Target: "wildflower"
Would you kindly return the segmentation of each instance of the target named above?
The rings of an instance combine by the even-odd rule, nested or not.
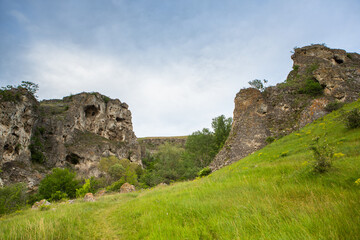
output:
[[[355,183],[356,185],[360,185],[360,178],[356,180]]]
[[[262,152],[258,154],[259,158],[263,153]]]
[[[338,158],[344,157],[346,155],[342,153],[334,153],[333,157]]]

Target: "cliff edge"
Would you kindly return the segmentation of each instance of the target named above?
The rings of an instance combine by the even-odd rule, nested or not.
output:
[[[294,53],[291,57],[293,61],[293,69],[289,74],[285,82],[267,88],[262,92],[255,88],[243,89],[238,92],[234,100],[235,104],[232,129],[224,146],[210,165],[212,170],[216,170],[240,159],[265,146],[271,140],[286,135],[327,114],[326,106],[330,103],[342,103],[355,101],[359,98],[360,88],[360,55],[356,53],[349,53],[340,49],[331,49],[323,45],[317,44],[300,48],[296,48]]]

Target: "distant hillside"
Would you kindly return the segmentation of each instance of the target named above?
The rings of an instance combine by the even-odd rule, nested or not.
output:
[[[150,137],[138,138],[138,141],[141,147],[141,154],[142,158],[144,158],[146,154],[146,152],[148,152],[152,154],[156,152],[157,151],[159,146],[166,143],[166,142],[175,145],[179,146],[184,148],[187,138],[187,136],[175,136],[171,137]]]
[[[96,202],[85,203],[80,200],[73,204],[58,204],[48,211],[40,211],[28,210],[3,217],[0,221],[0,239],[277,239],[360,239],[360,185],[355,183],[360,181],[360,129],[347,129],[344,122],[344,114],[355,108],[360,109],[359,100],[325,116],[289,135],[276,140],[262,149],[237,162],[223,168],[203,178],[192,181],[173,184],[127,194],[114,194],[98,198]],[[314,156],[310,148],[317,140],[332,149],[332,166],[324,173],[314,172]]]

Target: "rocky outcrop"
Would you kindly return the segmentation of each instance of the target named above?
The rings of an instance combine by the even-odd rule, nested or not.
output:
[[[296,49],[291,58],[294,60],[293,69],[289,74],[286,81],[273,87],[268,87],[262,92],[253,88],[243,89],[235,96],[235,105],[232,129],[226,142],[223,148],[218,154],[210,165],[211,169],[215,170],[232,163],[265,146],[267,140],[275,139],[288,134],[327,114],[325,108],[328,103],[337,101],[340,102],[350,102],[359,98],[360,88],[360,55],[356,53],[346,53],[346,51],[338,49],[331,49],[321,45],[314,45]]]
[[[185,148],[186,140],[187,140],[187,136],[178,136],[174,137],[153,137],[139,138],[138,141],[141,147],[141,157],[143,158],[145,157],[147,153],[154,154],[158,151],[159,146],[168,143],[172,145],[176,145],[180,147]]]
[[[120,193],[127,193],[132,192],[136,190],[134,185],[132,185],[128,183],[124,183],[120,188]]]
[[[45,100],[38,103],[34,97],[30,98],[31,94],[24,94],[22,101],[12,102],[6,101],[1,103],[2,116],[1,121],[1,159],[2,177],[5,183],[21,181],[26,182],[32,182],[35,186],[48,170],[54,167],[69,167],[75,169],[82,177],[99,176],[103,173],[97,167],[101,158],[113,155],[119,158],[126,158],[141,165],[140,147],[133,131],[130,111],[127,104],[121,102],[117,99],[111,99],[98,93],[81,93],[58,100]]]
[[[14,88],[7,90],[1,90],[0,101],[0,166],[2,171],[0,174],[3,183],[6,184],[10,182],[27,182],[29,188],[34,187],[34,182],[38,181],[42,176],[38,169],[33,169],[29,160],[31,153],[28,147],[30,145],[32,133],[34,126],[38,117],[38,107],[39,105],[34,96],[24,89],[20,88],[18,89]]]

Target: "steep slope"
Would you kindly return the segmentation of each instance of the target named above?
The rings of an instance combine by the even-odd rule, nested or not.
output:
[[[74,168],[83,177],[98,176],[102,174],[97,168],[100,158],[104,156],[114,155],[120,158],[126,158],[141,165],[140,147],[133,131],[131,115],[128,105],[117,99],[111,99],[98,93],[82,93],[57,100],[46,100],[39,102],[30,94],[22,89],[14,89],[10,90],[21,97],[15,101],[8,101],[4,99],[0,99],[1,120],[0,125],[1,132],[0,145],[0,166],[2,170],[0,177],[5,183],[26,182],[30,188],[34,187],[49,170],[54,167],[67,167]]]
[[[354,182],[360,178],[360,129],[347,130],[343,121],[343,114],[355,108],[360,109],[360,101],[346,105],[343,109],[331,113],[296,132],[282,138],[241,160],[219,170],[204,178],[189,182],[177,183],[170,186],[160,186],[153,189],[127,194],[118,194],[106,196],[93,203],[80,202],[69,205],[57,205],[54,210],[45,212],[29,210],[1,218],[0,223],[0,239],[42,239],[46,238],[69,239],[249,239],[357,239],[360,234],[360,186]],[[328,172],[321,174],[313,172],[313,155],[309,148],[317,137],[322,141],[326,139],[327,144],[333,148],[335,154],[332,168]]]
[[[265,146],[267,138],[271,139],[275,139],[288,134],[323,116],[328,113],[325,108],[327,104],[337,102],[351,102],[359,98],[360,88],[360,55],[356,53],[346,53],[346,51],[338,49],[331,49],[321,45],[313,45],[301,48],[297,48],[291,58],[294,60],[293,69],[289,74],[286,81],[273,87],[267,87],[263,93],[254,88],[240,90],[234,99],[235,107],[233,117],[233,125],[228,139],[224,147],[215,158],[210,167],[215,170],[232,163]]]

